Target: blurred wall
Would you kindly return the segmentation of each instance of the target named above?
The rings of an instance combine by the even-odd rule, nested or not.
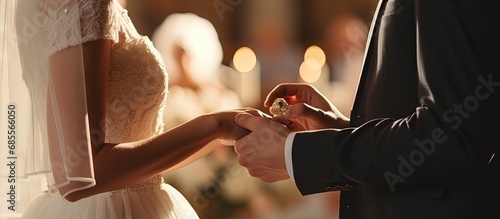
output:
[[[254,16],[250,15],[253,0],[121,0],[126,2],[126,6],[129,11],[129,14],[140,34],[151,36],[156,27],[170,14],[176,12],[192,12],[211,21],[217,30],[224,49],[224,61],[227,65],[232,58],[232,54],[241,46],[248,43],[248,37],[249,23],[248,18],[259,19],[259,16]],[[294,4],[292,16],[291,20],[296,23],[290,25],[289,29],[294,29],[296,36],[293,37],[304,49],[311,44],[321,44],[321,39],[326,27],[331,19],[336,15],[346,11],[355,13],[362,17],[366,23],[370,22],[376,4],[376,0],[287,0],[290,4]],[[271,4],[267,11],[283,11],[279,8],[271,8],[277,7],[281,4]]]

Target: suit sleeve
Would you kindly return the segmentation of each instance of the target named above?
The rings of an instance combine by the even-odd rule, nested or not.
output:
[[[369,121],[358,127],[343,129],[331,129],[296,133],[294,138],[292,155],[295,182],[303,195],[327,191],[336,186],[379,187],[391,190],[421,186],[434,186],[471,180],[483,173],[500,142],[500,69],[498,63],[500,59],[499,34],[494,30],[500,26],[500,19],[496,12],[500,9],[495,1],[440,1],[417,0],[409,2],[414,3],[418,75],[418,90],[420,106],[412,113],[403,118],[380,118]]]

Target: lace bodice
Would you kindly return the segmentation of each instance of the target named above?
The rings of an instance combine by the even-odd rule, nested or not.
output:
[[[141,140],[162,132],[163,128],[162,111],[164,106],[166,95],[166,76],[164,68],[158,54],[147,37],[139,37],[130,39],[123,43],[117,44],[113,47],[111,52],[110,69],[108,82],[106,130],[107,141],[112,142],[123,142]]]

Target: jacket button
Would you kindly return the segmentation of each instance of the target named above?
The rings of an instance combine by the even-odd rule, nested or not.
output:
[[[333,187],[326,187],[326,190],[329,191],[340,191],[345,190],[343,186],[335,186]]]
[[[353,189],[354,187],[348,184],[346,184],[345,186],[344,184],[344,189],[348,190],[349,189]]]
[[[326,191],[336,191],[335,188],[337,187],[326,187]]]
[[[348,184],[347,184],[343,186],[338,185],[333,187],[329,186],[330,187],[326,187],[326,191],[345,191],[351,189],[355,188],[354,187]]]

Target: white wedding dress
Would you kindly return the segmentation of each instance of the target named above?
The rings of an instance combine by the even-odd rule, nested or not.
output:
[[[128,16],[126,10],[122,8],[120,4],[113,0],[78,0],[81,15],[82,27],[82,35],[71,39],[71,37],[58,38],[59,34],[48,34],[47,45],[50,52],[54,53],[70,46],[98,39],[111,39],[114,43],[111,50],[110,59],[110,68],[107,89],[106,128],[106,141],[115,143],[137,141],[157,135],[163,131],[163,123],[162,116],[167,94],[167,76],[162,59],[149,38],[139,35]],[[164,183],[161,175],[157,175],[141,183],[120,190],[98,194],[75,202],[68,202],[61,196],[55,187],[50,188],[32,201],[27,209],[23,214],[23,218],[50,219],[155,219],[178,218],[199,218],[194,210],[182,194],[169,185]],[[64,15],[59,15],[58,24],[53,25],[56,29],[51,31],[64,31],[72,17],[64,19]]]

